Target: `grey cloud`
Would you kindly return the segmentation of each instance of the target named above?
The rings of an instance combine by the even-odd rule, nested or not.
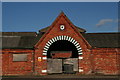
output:
[[[98,24],[95,25],[99,27],[100,26],[102,26],[109,22],[113,22],[113,19],[103,19],[99,21]]]

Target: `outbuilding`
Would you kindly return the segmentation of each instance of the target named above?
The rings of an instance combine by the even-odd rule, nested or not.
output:
[[[0,37],[2,41],[2,47],[0,51],[1,51],[2,57],[2,75],[39,75],[60,74],[76,74],[80,75],[83,74],[87,75],[92,74],[115,75],[116,75],[120,74],[120,47],[118,43],[118,36],[120,36],[120,33],[86,33],[86,30],[78,27],[73,24],[67,17],[63,12],[61,12],[54,22],[49,26],[43,29],[39,30],[39,33],[33,32],[2,32],[2,36]]]

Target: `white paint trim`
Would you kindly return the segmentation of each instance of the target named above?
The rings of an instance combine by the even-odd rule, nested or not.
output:
[[[83,69],[79,69],[79,72],[83,72],[84,70]]]
[[[44,47],[44,50],[48,50],[48,49]]]
[[[59,40],[61,40],[61,36],[59,36]]]
[[[82,53],[82,51],[78,51],[78,53]]]
[[[66,36],[64,36],[64,40],[66,40]]]
[[[73,38],[71,38],[70,42],[72,42]]]
[[[55,42],[54,38],[52,38],[52,41]]]
[[[46,44],[45,48],[49,48]]]
[[[81,48],[77,48],[77,50],[81,50]]]
[[[70,41],[70,37],[68,37],[68,41]]]
[[[53,43],[59,40],[66,40],[74,44],[76,47],[78,51],[78,54],[82,54],[82,50],[79,43],[73,38],[72,37],[61,35],[63,36],[57,36],[49,40],[46,44],[43,51],[43,55],[47,55],[47,52],[49,48],[52,44]]]
[[[72,40],[71,39],[71,37],[69,37],[68,41]]]
[[[51,46],[47,43],[46,44],[47,46]]]
[[[52,43],[51,44],[49,40],[48,43],[50,46]]]
[[[79,56],[79,59],[83,59],[84,58]]]
[[[78,46],[80,44],[78,43],[74,46]]]
[[[54,40],[57,41],[56,37],[54,37]]]
[[[48,40],[52,43],[54,42],[52,40]]]
[[[45,60],[48,58],[46,57],[41,58],[44,60]]]
[[[75,38],[72,42],[73,44],[75,42]]]
[[[59,37],[57,35],[57,40],[59,40]]]
[[[46,73],[48,71],[46,70],[42,70],[42,73]]]
[[[79,55],[84,54],[80,52],[81,53],[78,52]]]
[[[47,53],[43,52],[43,55],[47,55]]]
[[[42,52],[46,53],[48,51],[45,50]]]
[[[77,42],[76,40],[74,43],[74,46]]]
[[[68,36],[67,35],[66,40],[68,40]]]
[[[83,70],[83,67],[79,67],[80,70],[82,68]]]
[[[62,34],[62,36],[62,41],[64,38]]]
[[[82,49],[78,51],[78,52],[82,52]]]
[[[79,45],[75,48],[80,48],[80,45]]]

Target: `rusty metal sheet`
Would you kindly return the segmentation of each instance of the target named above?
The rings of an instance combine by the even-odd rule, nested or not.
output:
[[[64,64],[69,64],[73,65],[73,71],[78,71],[78,58],[68,58],[70,59],[65,59],[63,63]]]
[[[72,55],[72,51],[51,51],[51,54],[52,58],[70,58]]]
[[[47,67],[48,73],[62,73],[62,59],[48,59],[47,63]]]

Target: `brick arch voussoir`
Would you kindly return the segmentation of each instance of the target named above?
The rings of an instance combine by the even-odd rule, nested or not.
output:
[[[66,40],[72,43],[73,43],[76,48],[78,52],[78,55],[82,55],[83,53],[82,54],[82,49],[79,43],[77,42],[79,41],[77,41],[73,38],[69,36],[63,35],[62,36],[58,36],[54,37],[48,41],[44,47],[42,55],[43,55],[47,56],[47,52],[50,46],[55,42],[59,40]]]

